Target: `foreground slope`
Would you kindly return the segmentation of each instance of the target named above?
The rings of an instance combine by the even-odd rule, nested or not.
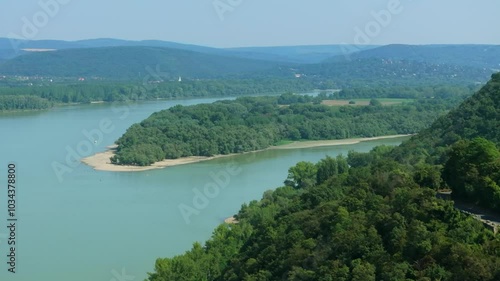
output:
[[[245,204],[236,217],[240,222],[235,225],[221,225],[215,230],[211,239],[203,246],[196,242],[192,249],[181,256],[157,260],[154,273],[149,276],[149,281],[180,280],[342,280],[350,281],[383,280],[500,280],[500,236],[496,236],[479,222],[455,209],[452,202],[438,199],[434,190],[428,188],[430,176],[415,167],[395,160],[393,148],[379,147],[367,154],[351,152],[348,157],[327,158],[317,163],[301,162],[291,168],[284,187],[265,193],[262,200]],[[447,123],[459,125],[468,120],[477,120],[474,116],[490,116],[487,109],[483,114],[480,104],[489,97],[496,100],[499,75],[494,75],[489,84],[459,107],[466,111],[459,114],[457,110],[449,114],[448,118],[455,118]],[[412,150],[419,140],[429,145],[436,144],[435,137],[428,142],[424,136],[432,134],[432,130],[446,130],[449,126],[439,129],[445,120],[439,120],[428,130],[395,151],[401,155],[401,151]],[[489,132],[496,129],[497,115],[492,123],[488,123],[476,132],[465,132],[469,136],[494,138],[498,134]],[[470,141],[468,145],[496,149],[483,138]],[[440,170],[428,170],[434,173],[440,178]],[[476,163],[464,161],[463,166]],[[491,152],[497,157],[500,153]],[[453,140],[443,140],[447,143]]]
[[[396,156],[401,160],[408,161],[411,163],[416,163],[423,160],[429,154],[433,157],[431,162],[436,163],[442,163],[443,159],[440,159],[444,152],[454,143],[462,139],[472,139],[477,137],[481,137],[500,145],[500,73],[495,73],[492,77],[490,81],[478,92],[464,102],[458,107],[439,119],[429,128],[421,132],[395,151],[401,154]]]

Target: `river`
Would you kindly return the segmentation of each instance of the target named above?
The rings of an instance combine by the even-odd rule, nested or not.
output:
[[[236,213],[244,202],[260,199],[264,191],[280,186],[286,178],[288,168],[299,161],[317,161],[328,155],[346,154],[350,150],[365,152],[380,144],[396,145],[405,138],[380,140],[339,146],[289,150],[271,150],[217,159],[210,161],[142,172],[98,172],[78,162],[84,156],[103,151],[125,132],[130,125],[146,118],[152,113],[178,104],[187,105],[212,102],[217,99],[192,99],[186,100],[148,102],[115,105],[103,104],[58,107],[48,111],[0,114],[0,227],[0,280],[45,281],[61,280],[84,281],[143,281],[153,269],[156,258],[176,255],[188,250],[195,241],[203,242],[210,237],[212,230],[226,218]],[[10,162],[16,165],[16,262],[16,274],[7,272],[9,255],[7,220],[7,167]],[[213,188],[209,198],[199,199],[205,188]],[[180,209],[191,212],[182,214]]]

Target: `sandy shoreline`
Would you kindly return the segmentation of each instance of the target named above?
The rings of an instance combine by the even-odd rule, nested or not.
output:
[[[350,145],[355,144],[366,141],[379,140],[396,138],[409,136],[411,135],[388,135],[390,136],[385,136],[366,138],[353,138],[349,139],[331,140],[307,141],[299,141],[284,145],[280,146],[274,146],[268,149],[292,149],[309,148],[327,146],[346,145]]]
[[[201,162],[224,157],[228,157],[241,154],[220,155],[209,157],[196,156],[165,160],[155,163],[150,166],[141,167],[137,166],[124,166],[111,164],[110,158],[114,155],[114,149],[117,146],[109,146],[107,151],[95,154],[95,155],[82,159],[81,161],[96,170],[101,171],[124,172],[131,172],[151,170],[174,166]],[[368,138],[358,138],[338,140],[305,141],[295,142],[280,146],[274,146],[266,149],[292,149],[309,148],[326,146],[347,145],[355,144],[366,141],[388,139],[408,136],[410,135],[391,135],[389,136],[384,136]]]
[[[233,215],[232,217],[227,218],[223,221],[227,224],[236,224],[240,222],[237,220],[236,219]]]

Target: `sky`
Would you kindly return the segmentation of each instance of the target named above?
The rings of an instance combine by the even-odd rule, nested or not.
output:
[[[111,38],[131,40],[160,40],[217,47],[354,44],[386,45],[390,44],[500,44],[500,30],[498,26],[500,1],[494,0],[309,0],[158,0],[1,0],[0,5],[0,37],[37,40],[48,39],[73,41],[82,39]]]

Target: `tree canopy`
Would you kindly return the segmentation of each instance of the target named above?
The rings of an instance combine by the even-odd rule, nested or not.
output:
[[[234,101],[221,101],[210,104],[203,104],[191,106],[176,106],[167,110],[155,113],[141,123],[131,126],[123,136],[116,141],[118,145],[117,154],[110,160],[116,164],[145,166],[164,159],[173,159],[192,156],[209,156],[254,151],[267,148],[285,140],[321,140],[342,139],[358,137],[371,137],[398,134],[413,134],[428,126],[439,116],[443,114],[452,106],[453,102],[445,99],[422,99],[411,103],[395,106],[333,107],[309,102],[313,98],[300,98],[295,95],[283,95],[279,97],[252,97],[239,98]],[[290,102],[290,105],[278,105],[286,101]]]

